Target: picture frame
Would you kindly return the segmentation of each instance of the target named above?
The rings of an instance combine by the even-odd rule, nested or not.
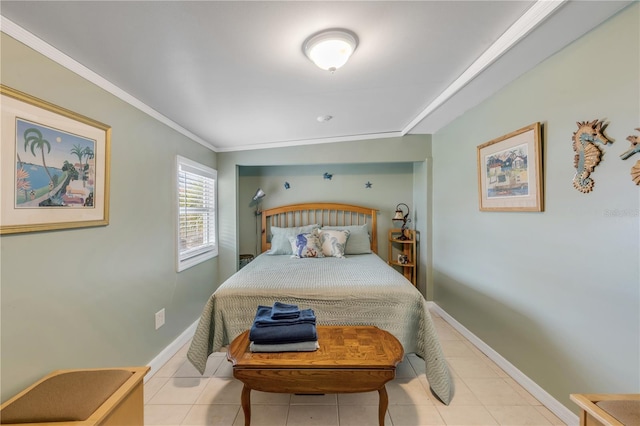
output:
[[[92,119],[4,85],[0,85],[1,106],[0,161],[0,234],[6,234],[99,226],[106,226],[109,222],[110,143],[111,127]]]
[[[479,210],[484,211],[511,211],[524,212],[528,211],[539,212],[544,211],[543,194],[541,126],[539,122],[532,124],[478,146],[477,151],[479,202]]]

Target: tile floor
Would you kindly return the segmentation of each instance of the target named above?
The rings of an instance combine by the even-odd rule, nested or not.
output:
[[[432,313],[444,352],[455,380],[456,393],[451,404],[447,407],[432,396],[424,372],[424,362],[414,354],[407,355],[396,371],[396,378],[386,385],[389,397],[389,406],[384,425],[403,426],[442,425],[509,425],[565,425],[560,420],[441,318]],[[242,383],[232,377],[232,369],[224,351],[211,354],[204,375],[200,375],[186,358],[187,344],[145,384],[145,425],[218,425],[231,426],[244,425],[244,416],[239,402]],[[297,426],[358,426],[377,425],[378,392],[356,394],[304,395],[277,394],[252,391],[252,426]]]

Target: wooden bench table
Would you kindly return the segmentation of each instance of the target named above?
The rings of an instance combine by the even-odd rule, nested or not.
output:
[[[640,394],[570,394],[570,399],[576,403],[581,409],[580,418],[580,426],[631,426],[640,424]]]
[[[0,407],[0,425],[56,426],[139,426],[144,424],[144,389],[143,380],[150,368],[146,366],[135,367],[64,370],[57,370],[46,376],[4,403]]]
[[[252,389],[265,392],[312,394],[369,392],[377,390],[379,394],[379,425],[384,426],[384,418],[388,405],[388,396],[384,385],[394,378],[396,366],[403,359],[404,351],[398,340],[392,334],[372,326],[317,326],[318,340],[320,348],[313,352],[254,353],[249,351],[249,332],[245,331],[232,342],[228,349],[227,358],[233,365],[233,375],[244,384],[241,396],[241,402],[245,418],[245,426],[250,426],[250,393]]]

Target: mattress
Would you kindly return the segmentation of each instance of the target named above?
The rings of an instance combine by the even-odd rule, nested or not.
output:
[[[208,356],[228,344],[236,337],[251,327],[258,305],[270,306],[276,301],[298,305],[302,309],[310,308],[314,310],[318,325],[374,325],[394,335],[401,343],[406,353],[414,353],[425,360],[427,379],[434,394],[447,405],[453,396],[453,382],[447,365],[425,300],[419,291],[404,277],[375,254],[352,255],[344,258],[329,257],[300,259],[286,255],[262,254],[223,283],[211,296],[205,306],[187,355],[191,363],[203,374]]]

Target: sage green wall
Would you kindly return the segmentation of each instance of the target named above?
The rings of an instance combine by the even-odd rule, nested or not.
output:
[[[110,223],[105,227],[7,235],[0,237],[1,269],[1,397],[3,401],[53,369],[146,365],[197,319],[204,304],[213,289],[217,273],[217,258],[177,274],[174,265],[175,242],[174,175],[176,154],[197,160],[212,167],[216,167],[216,154],[173,130],[13,39],[2,33],[1,44],[1,82],[6,85],[105,123],[112,127],[111,150]],[[166,308],[166,324],[156,331],[153,314],[162,308]]]
[[[267,194],[263,201],[263,208],[298,202],[321,201],[350,203],[379,208],[379,254],[385,260],[387,252],[386,237],[388,228],[392,226],[391,217],[397,203],[403,202],[411,206],[412,214],[426,211],[426,195],[416,197],[415,192],[425,194],[426,186],[423,180],[414,180],[415,169],[426,170],[426,161],[431,155],[431,137],[427,135],[414,135],[403,137],[280,148],[223,153],[219,153],[219,179],[230,185],[220,199],[225,206],[234,206],[235,210],[221,209],[220,226],[224,231],[221,242],[227,250],[220,255],[221,281],[235,272],[238,253],[256,253],[254,206],[249,205],[257,187],[262,187]],[[324,172],[333,173],[333,180],[325,180],[322,176]],[[291,184],[291,189],[285,190],[283,186],[286,180]],[[419,289],[425,291],[426,282],[420,282]],[[369,190],[364,187],[367,180],[373,184]],[[417,221],[419,227],[426,226]]]
[[[640,113],[640,4],[636,3],[535,68],[433,136],[433,266],[435,302],[564,405],[577,412],[569,393],[640,393],[640,188],[631,181],[629,171],[640,158],[639,154],[624,162],[618,156],[630,147],[625,137],[638,133]],[[479,212],[478,205],[476,146],[539,120],[543,125],[545,196],[545,212]],[[610,123],[606,133],[616,142],[604,148],[603,160],[592,175],[595,185],[593,193],[583,194],[572,188],[573,168],[572,134],[577,130],[576,121],[603,119]]]
[[[268,195],[263,200],[262,207],[266,208],[303,202],[324,201],[360,205],[379,209],[378,220],[378,254],[387,261],[388,246],[386,238],[389,228],[398,227],[399,223],[393,223],[391,219],[395,211],[395,206],[401,202],[409,205],[413,213],[413,163],[400,163],[309,165],[301,166],[240,167],[239,214],[239,240],[241,253],[256,253],[257,234],[256,229],[255,206],[250,204],[257,188],[261,187]],[[333,175],[331,180],[322,178],[325,171]],[[290,183],[290,189],[284,189],[284,181]],[[366,188],[366,182],[372,183],[371,188]]]

